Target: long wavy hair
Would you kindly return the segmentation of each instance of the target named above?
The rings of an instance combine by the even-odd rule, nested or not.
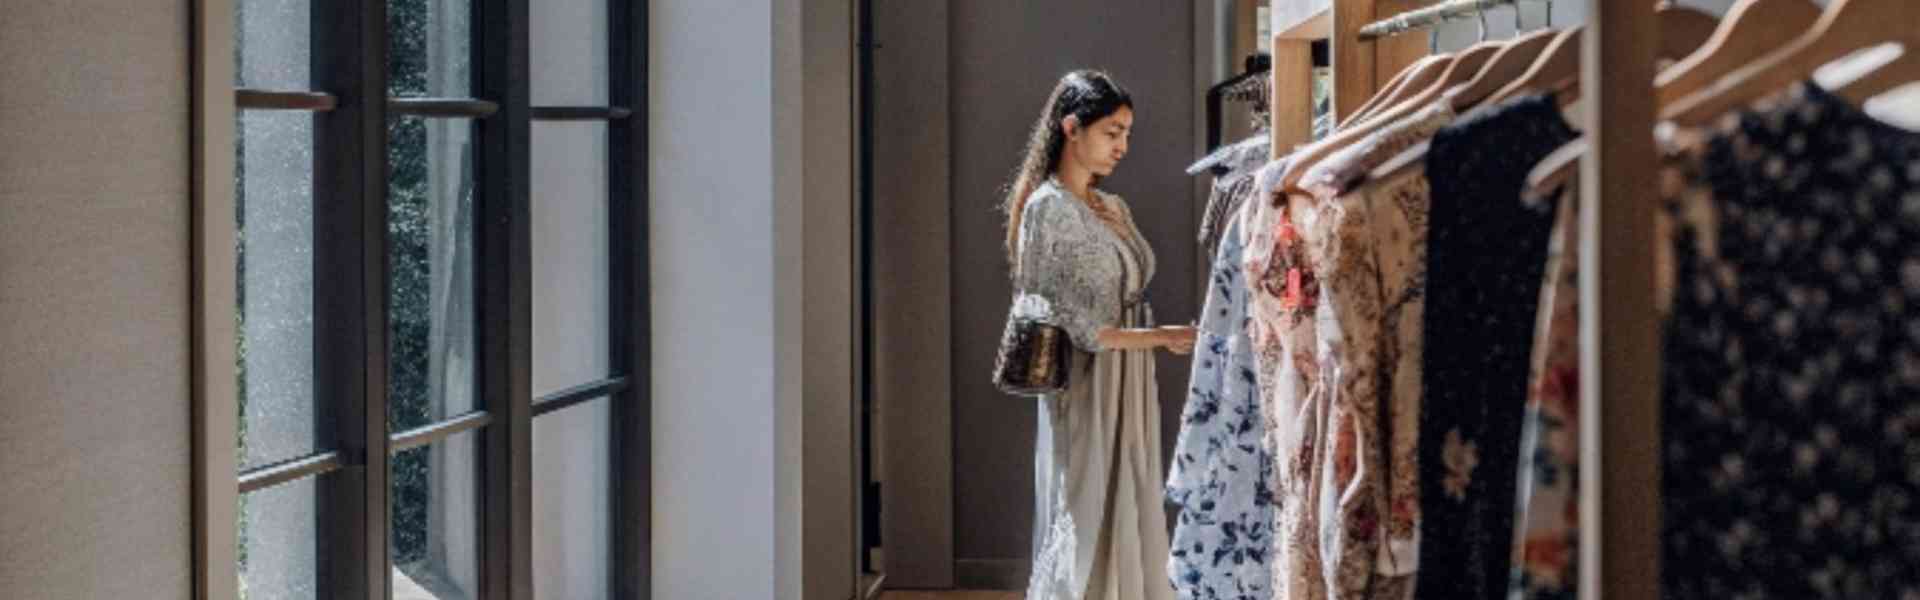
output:
[[[1050,95],[1031,131],[1020,162],[1009,185],[1002,205],[1007,215],[1006,238],[1005,246],[1009,263],[1017,265],[1022,215],[1029,195],[1057,170],[1066,140],[1063,122],[1066,117],[1075,117],[1081,131],[1124,108],[1134,108],[1130,94],[1107,74],[1096,70],[1075,70],[1063,76]]]

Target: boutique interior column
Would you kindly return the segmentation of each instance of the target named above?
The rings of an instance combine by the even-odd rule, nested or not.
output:
[[[1422,30],[1375,40],[1366,44],[1373,47],[1375,58],[1374,78],[1372,84],[1375,91],[1413,63],[1431,53],[1431,45],[1427,34]],[[1383,19],[1428,5],[1427,0],[1376,0],[1376,18]],[[1360,98],[1363,103],[1368,98]]]
[[[1584,37],[1582,77],[1589,107],[1583,127],[1593,144],[1581,169],[1580,369],[1594,376],[1581,377],[1581,530],[1579,595],[1584,598],[1656,598],[1660,590],[1660,452],[1658,320],[1654,310],[1653,233],[1656,200],[1644,182],[1655,181],[1652,86],[1657,38],[1652,1],[1588,0],[1588,29]]]
[[[1312,96],[1313,80],[1312,40],[1287,38],[1277,35],[1272,38],[1272,72],[1271,127],[1272,155],[1276,157],[1284,155],[1293,147],[1311,140],[1314,108]]]
[[[1333,108],[1336,119],[1343,119],[1359,108],[1377,89],[1375,81],[1376,44],[1359,41],[1359,30],[1381,16],[1375,13],[1379,0],[1334,0],[1330,56],[1333,69],[1334,88]]]

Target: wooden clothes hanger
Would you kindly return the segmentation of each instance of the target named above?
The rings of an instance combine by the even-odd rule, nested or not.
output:
[[[1501,102],[1521,94],[1541,90],[1555,90],[1577,81],[1580,67],[1582,26],[1574,26],[1562,31],[1543,31],[1553,35],[1543,36],[1546,41],[1535,60],[1525,66],[1525,72],[1504,82],[1498,91],[1486,96],[1483,103],[1491,104]],[[1412,147],[1379,166],[1369,175],[1369,179],[1389,179],[1403,175],[1405,171],[1424,167],[1429,143],[1423,142]],[[1557,97],[1563,107],[1577,96],[1573,94],[1561,93]]]
[[[1568,31],[1543,29],[1523,34],[1505,46],[1470,80],[1448,89],[1438,101],[1447,102],[1455,113],[1465,112],[1510,84],[1520,80],[1540,63],[1544,52],[1567,37]],[[1369,178],[1376,178],[1384,173],[1389,177],[1422,164],[1428,143],[1421,142],[1378,167]],[[1288,189],[1292,188],[1305,171],[1290,171],[1283,182]],[[1575,43],[1573,52],[1577,66],[1578,47]]]
[[[1534,62],[1529,70],[1487,98],[1485,102],[1490,104],[1504,102],[1530,91],[1553,91],[1578,79],[1580,69],[1582,26],[1573,26],[1560,33],[1541,52],[1539,59]]]
[[[1669,60],[1679,60],[1690,55],[1705,44],[1719,29],[1721,20],[1703,11],[1680,6],[1669,0],[1662,3],[1656,10],[1656,16],[1660,30],[1660,57]]]
[[[1395,74],[1380,91],[1373,95],[1352,113],[1344,116],[1336,124],[1336,129],[1348,126],[1354,123],[1379,104],[1383,98],[1400,89],[1410,75],[1424,65],[1430,62],[1433,56],[1427,56],[1417,60],[1406,68]]]
[[[1344,129],[1357,123],[1364,122],[1379,111],[1397,104],[1413,93],[1431,86],[1433,81],[1439,78],[1455,58],[1449,54],[1425,56],[1397,74],[1381,92],[1376,94],[1339,124],[1337,129]]]
[[[1530,91],[1555,92],[1563,106],[1578,99],[1577,86],[1580,69],[1582,25],[1569,28],[1553,41],[1528,72],[1488,98],[1485,103],[1503,103]],[[1675,60],[1690,55],[1703,46],[1716,32],[1718,21],[1704,12],[1675,5],[1669,2],[1662,5],[1656,12],[1661,38],[1660,59]]]
[[[1519,77],[1557,34],[1553,29],[1539,29],[1499,45],[1468,81],[1457,81],[1457,77],[1446,77],[1437,85],[1401,104],[1391,113],[1343,133],[1344,138],[1326,146],[1316,146],[1299,161],[1286,166],[1286,175],[1280,178],[1283,190],[1298,190],[1299,177],[1306,177],[1309,167],[1354,142],[1369,137],[1408,115],[1435,102],[1448,102],[1455,113],[1465,111],[1515,77]],[[1467,61],[1467,51],[1453,64],[1449,72],[1465,75],[1466,71],[1458,66]]]
[[[1504,102],[1529,92],[1541,91],[1554,92],[1557,100],[1563,107],[1577,100],[1580,71],[1582,27],[1576,25],[1563,33],[1546,49],[1528,72],[1489,98],[1488,103]],[[1694,10],[1675,6],[1670,3],[1662,6],[1656,13],[1663,38],[1659,57],[1671,60],[1694,52],[1708,41],[1712,31],[1699,27],[1698,18],[1712,18]],[[1526,198],[1538,197],[1540,191],[1551,191],[1568,181],[1577,171],[1579,160],[1588,144],[1581,138],[1548,155],[1534,172],[1530,173]]]
[[[1819,7],[1807,0],[1741,0],[1730,8],[1726,16],[1704,45],[1687,55],[1677,63],[1659,73],[1656,78],[1656,108],[1670,106],[1748,63],[1755,57],[1783,46],[1797,37],[1821,16]]]
[[[1792,41],[1804,23],[1812,23],[1821,17],[1819,8],[1807,0],[1739,0],[1706,43],[1677,63],[1660,73],[1656,81],[1657,101],[1683,97],[1741,67],[1749,57]],[[1588,145],[1584,138],[1571,143],[1542,161],[1529,175],[1526,198],[1544,198],[1573,180]],[[1877,95],[1902,83],[1920,78],[1920,60],[1909,59],[1910,54],[1903,55],[1846,85],[1842,94],[1852,98],[1854,94]],[[1906,67],[1895,66],[1904,60]]]
[[[1889,42],[1900,42],[1906,48],[1920,48],[1920,3],[1912,0],[1833,0],[1811,31],[1788,46],[1767,55],[1758,62],[1737,71],[1707,89],[1687,96],[1662,112],[1662,117],[1682,125],[1698,125],[1806,78],[1821,67],[1856,51]]]
[[[1525,201],[1539,201],[1547,198],[1572,181],[1579,171],[1579,165],[1591,144],[1586,137],[1582,136],[1556,150],[1541,161],[1528,175],[1522,197]]]
[[[1443,97],[1459,113],[1479,104],[1503,102],[1528,91],[1566,91],[1568,85],[1577,85],[1580,63],[1582,28],[1577,26],[1563,31],[1543,30],[1524,35],[1497,51],[1469,82],[1448,88]],[[1673,59],[1691,52],[1705,44],[1717,23],[1711,16],[1697,10],[1676,6],[1669,2],[1662,5],[1658,12],[1663,41],[1662,56]],[[1331,145],[1323,152],[1308,151],[1291,165],[1282,181],[1284,188],[1293,188],[1306,171],[1305,165],[1318,161],[1338,148]],[[1391,172],[1419,163],[1424,156],[1425,144],[1421,144],[1381,167],[1380,171]],[[1563,107],[1579,97],[1576,93],[1559,93],[1558,99]],[[1414,100],[1429,98],[1430,94],[1423,94]],[[1358,137],[1355,132],[1343,137]]]
[[[1356,125],[1295,153],[1281,178],[1279,189],[1288,192],[1302,192],[1295,185],[1314,164],[1351,144],[1362,140],[1379,130],[1431,104],[1448,90],[1473,79],[1495,55],[1510,43],[1505,41],[1480,42],[1458,53],[1452,62],[1434,83],[1411,97]]]
[[[1897,88],[1920,80],[1920,47],[1904,45],[1901,54],[1891,60],[1852,80],[1840,85],[1836,91],[1840,96],[1857,105],[1862,104],[1875,97]]]
[[[1563,32],[1550,29],[1543,29],[1522,35],[1500,50],[1472,80],[1447,91],[1443,99],[1449,103],[1456,114],[1465,112],[1528,72],[1549,45],[1563,36]]]

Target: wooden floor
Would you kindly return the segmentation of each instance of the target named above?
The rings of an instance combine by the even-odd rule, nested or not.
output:
[[[879,600],[1022,600],[1023,592],[1013,591],[907,591],[896,590],[883,592]]]

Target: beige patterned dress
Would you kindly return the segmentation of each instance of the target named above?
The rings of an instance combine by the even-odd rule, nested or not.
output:
[[[1381,181],[1360,182],[1369,172],[1452,122],[1454,115],[1443,105],[1408,117],[1311,167],[1301,181],[1314,195],[1289,198],[1285,207],[1269,207],[1255,214],[1256,228],[1265,232],[1249,249],[1251,281],[1256,282],[1256,328],[1271,331],[1272,370],[1293,371],[1297,386],[1276,386],[1270,401],[1280,506],[1276,587],[1289,599],[1409,598],[1417,568],[1419,493],[1417,473],[1426,224],[1429,196],[1423,170],[1410,168]]]

